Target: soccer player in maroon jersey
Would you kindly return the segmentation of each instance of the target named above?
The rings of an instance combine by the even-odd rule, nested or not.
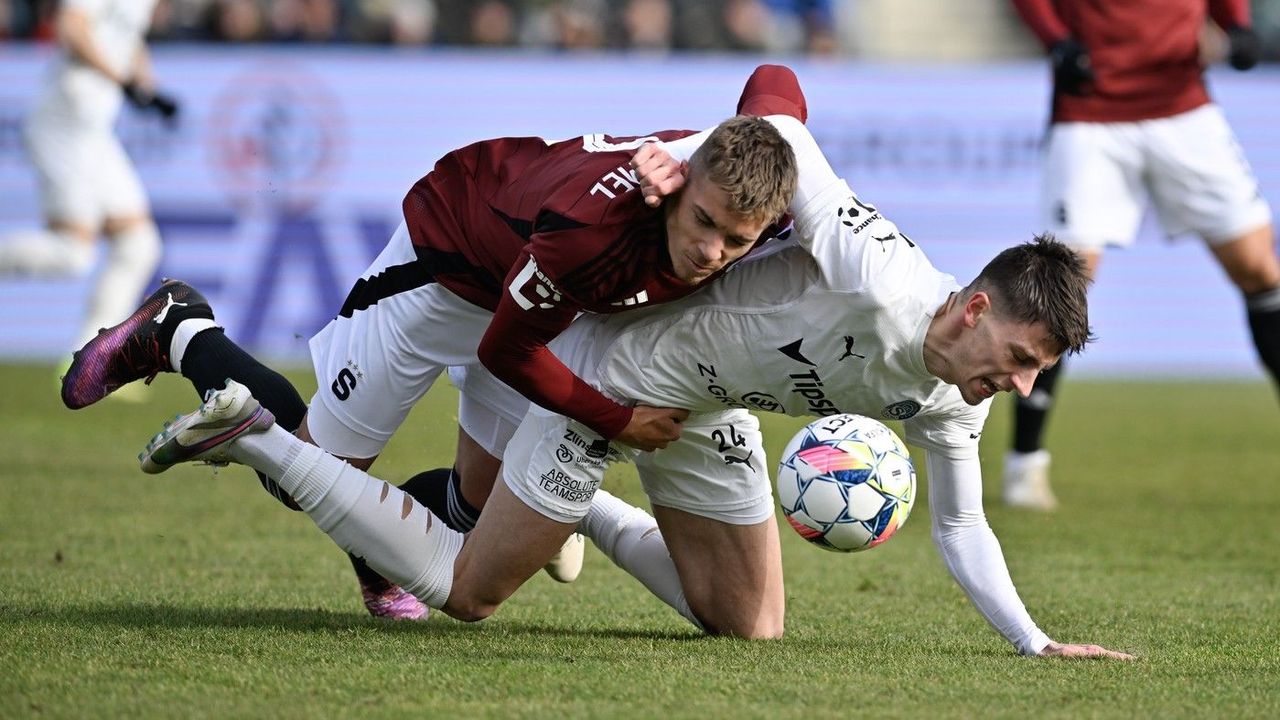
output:
[[[679,436],[683,409],[621,406],[579,380],[545,347],[579,312],[612,313],[675,299],[691,293],[749,251],[784,214],[796,183],[795,159],[788,144],[766,120],[739,115],[718,126],[691,164],[693,180],[671,208],[647,206],[628,163],[634,148],[652,139],[674,139],[690,132],[668,131],[641,137],[589,135],[553,144],[538,138],[506,138],[478,143],[447,154],[404,198],[404,224],[352,290],[337,317],[310,341],[319,388],[308,408],[289,383],[238,348],[218,330],[208,305],[195,289],[175,281],[162,286],[125,323],[105,331],[79,351],[63,383],[63,400],[72,409],[92,404],[121,385],[165,371],[182,371],[202,394],[232,376],[250,387],[286,428],[362,469],[369,467],[396,428],[445,367],[479,362],[534,402],[581,421],[603,442],[613,439],[643,450],[661,448]],[[803,98],[789,70],[765,66],[747,84],[739,109],[771,112],[783,108],[803,118]],[[373,590],[361,578],[370,612],[400,616],[410,600],[392,586]],[[423,501],[465,529],[479,512],[455,492],[456,481],[438,501],[448,509]],[[458,465],[469,457],[498,462],[463,432]],[[439,473],[415,481],[440,487]]]
[[[1241,71],[1253,67],[1260,55],[1259,41],[1251,29],[1248,0],[1012,0],[1019,13],[1047,49],[1053,66],[1054,88],[1041,209],[1048,230],[1084,255],[1091,276],[1096,272],[1104,246],[1132,244],[1148,197],[1167,235],[1199,235],[1243,295],[1254,344],[1270,375],[1280,382],[1280,263],[1276,257],[1271,213],[1221,111],[1210,99],[1203,78],[1201,39],[1207,16],[1227,32],[1230,65]],[[1010,505],[1048,510],[1057,505],[1048,480],[1049,455],[1040,442],[1061,363],[1041,375],[1032,394],[1016,401],[1013,446],[1005,462],[1004,501]]]

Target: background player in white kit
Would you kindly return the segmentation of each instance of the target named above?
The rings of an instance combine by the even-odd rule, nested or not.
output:
[[[129,315],[155,271],[161,255],[161,243],[142,184],[113,129],[124,96],[140,108],[151,109],[170,119],[176,115],[178,105],[171,99],[155,92],[145,38],[156,0],[63,0],[56,21],[61,52],[54,62],[24,128],[24,138],[37,176],[46,229],[19,233],[0,243],[0,273],[42,276],[79,276],[88,274],[95,263],[96,237],[103,232],[108,242],[106,256],[73,346],[78,348],[101,328],[108,327]]]
[[[909,440],[927,449],[934,537],[949,569],[987,620],[1024,654],[1129,657],[1100,647],[1056,644],[1034,624],[1017,596],[994,535],[983,517],[977,443],[992,395],[1001,390],[1028,392],[1035,376],[1065,352],[1079,351],[1089,339],[1084,270],[1079,258],[1057,242],[1039,240],[1001,253],[968,288],[933,268],[919,248],[833,174],[807,130],[796,119],[771,117],[791,143],[802,173],[793,208],[802,247],[785,246],[739,265],[721,283],[676,304],[609,318],[585,316],[553,344],[557,353],[584,378],[614,398],[690,408],[682,436],[663,450],[642,454],[603,439],[579,422],[532,407],[505,450],[503,474],[475,528],[465,539],[405,494],[279,429],[243,386],[233,383],[156,438],[141,458],[151,473],[193,458],[242,462],[272,476],[333,540],[427,603],[463,620],[483,619],[545,563],[578,524],[609,556],[697,626],[712,632],[764,639],[783,633],[783,584],[777,527],[758,423],[744,408],[820,416],[845,411],[905,420]],[[658,522],[597,490],[608,462],[634,456]],[[494,383],[464,378],[463,399],[503,420],[503,389]]]

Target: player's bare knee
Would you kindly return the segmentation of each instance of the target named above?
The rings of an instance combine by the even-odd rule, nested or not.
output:
[[[781,618],[740,618],[736,619],[726,619],[719,623],[713,621],[703,621],[707,632],[712,635],[733,637],[750,640],[777,640],[782,638],[784,634],[784,624]]]
[[[444,610],[452,618],[465,622],[475,622],[486,619],[494,613],[500,605],[500,601],[487,600],[470,593],[456,592],[451,593]]]
[[[686,598],[690,604],[690,608],[708,634],[719,636],[727,636],[755,640],[780,639],[784,632],[784,613],[782,607],[766,607],[764,602],[733,604],[726,605],[723,601],[717,603],[713,601],[697,601],[693,598]]]

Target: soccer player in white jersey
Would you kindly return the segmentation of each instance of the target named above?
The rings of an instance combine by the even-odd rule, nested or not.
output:
[[[0,244],[0,274],[65,277],[88,275],[95,263],[95,240],[101,231],[110,243],[74,345],[79,347],[102,327],[109,327],[129,315],[155,271],[161,255],[161,243],[142,184],[113,129],[124,95],[134,104],[172,118],[178,110],[173,100],[155,92],[145,38],[156,0],[63,0],[56,19],[60,51],[24,127],[24,138],[37,175],[46,229],[17,233]]]
[[[905,420],[908,439],[927,450],[933,535],[950,571],[986,619],[1024,655],[1130,658],[1098,646],[1055,643],[1034,624],[1014,589],[999,546],[982,513],[978,440],[991,398],[998,391],[1028,392],[1037,373],[1089,341],[1084,266],[1076,255],[1055,241],[1040,239],[1000,253],[968,287],[933,268],[916,244],[836,177],[804,126],[793,118],[770,117],[792,144],[802,173],[793,208],[800,246],[780,247],[739,265],[717,285],[676,304],[607,318],[584,316],[554,343],[555,352],[585,379],[619,401],[667,404],[690,409],[681,438],[662,450],[643,454],[602,438],[576,421],[532,407],[507,445],[502,474],[472,534],[458,534],[404,493],[279,429],[245,387],[232,383],[155,438],[141,457],[144,470],[157,473],[178,462],[196,460],[245,463],[275,479],[334,541],[431,606],[461,620],[486,618],[580,528],[614,560],[694,624],[708,632],[772,639],[783,633],[784,598],[778,533],[758,423],[745,407],[807,416],[851,412]],[[597,490],[608,463],[634,458],[656,519]],[[463,400],[501,410],[501,387],[465,380]]]

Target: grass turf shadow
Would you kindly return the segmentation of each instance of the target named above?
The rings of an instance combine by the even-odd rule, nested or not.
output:
[[[586,628],[539,622],[505,621],[500,616],[478,623],[464,623],[447,618],[438,611],[433,611],[434,618],[426,622],[394,621],[370,617],[353,612],[339,612],[317,608],[244,608],[172,606],[154,603],[72,604],[53,607],[6,603],[0,606],[0,625],[42,623],[80,627],[95,626],[148,630],[166,629],[171,630],[222,628],[277,629],[300,633],[331,633],[337,631],[360,629],[399,634],[410,633],[444,636],[448,635],[492,632],[504,636],[522,635],[555,636],[609,639],[635,639],[681,641],[699,640],[708,637],[694,631],[676,632],[621,628]]]

